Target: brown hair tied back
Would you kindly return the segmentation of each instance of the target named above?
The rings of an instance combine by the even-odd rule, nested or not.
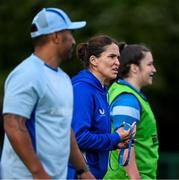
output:
[[[125,46],[124,47],[120,53],[120,67],[118,73],[118,77],[122,79],[126,77],[128,77],[128,75],[130,71],[131,64],[134,64],[139,66],[141,62],[146,55],[147,52],[151,52],[149,51],[151,50],[144,45],[140,44],[129,44]]]
[[[118,42],[109,36],[105,35],[96,35],[98,36],[94,36],[87,41],[87,43],[81,43],[77,46],[76,53],[77,57],[81,60],[85,68],[88,68],[90,63],[90,61],[89,60],[92,55],[98,58],[102,55],[100,54],[103,53],[106,49],[107,46],[112,44],[113,43],[117,45],[118,47]]]
[[[84,65],[86,68],[87,64],[85,63],[89,62],[87,60],[87,45],[88,47],[87,43],[82,43],[78,44],[78,45],[76,49],[76,55]]]
[[[127,47],[127,43],[125,42],[119,42],[119,46],[120,54],[122,52],[125,47]]]

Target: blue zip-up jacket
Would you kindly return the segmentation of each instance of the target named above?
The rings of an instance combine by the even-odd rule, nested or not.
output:
[[[76,139],[80,149],[84,154],[86,160],[92,174],[98,179],[102,179],[106,172],[107,171],[108,163],[109,150],[114,149],[120,141],[119,135],[115,132],[111,135],[111,127],[109,111],[109,107],[107,101],[107,89],[102,87],[100,82],[90,71],[85,69],[80,72],[74,77],[72,79],[73,88],[74,92],[74,109],[72,123],[72,127],[75,133]],[[72,178],[71,173],[72,168],[69,164],[68,178]]]

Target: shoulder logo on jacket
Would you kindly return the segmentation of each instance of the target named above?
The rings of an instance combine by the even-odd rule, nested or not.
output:
[[[100,116],[101,115],[105,115],[105,110],[103,109],[99,109]]]

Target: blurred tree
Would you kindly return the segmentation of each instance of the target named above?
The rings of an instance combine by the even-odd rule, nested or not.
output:
[[[179,73],[178,69],[179,65],[179,0],[153,0],[147,1],[143,0],[139,1],[135,0],[115,0],[111,1],[107,0],[92,0],[88,1],[74,0],[66,1],[68,0],[24,0],[1,0],[0,5],[0,106],[2,109],[3,87],[6,76],[13,68],[32,52],[32,48],[30,36],[30,25],[33,17],[42,7],[57,7],[63,9],[68,13],[72,20],[81,20],[83,19],[87,21],[87,25],[84,29],[74,32],[77,43],[81,42],[96,34],[105,33],[115,38],[120,41],[125,41],[128,43],[144,43],[153,51],[154,61],[158,71],[154,80],[154,85],[146,89],[145,92],[149,99],[153,107],[157,119],[160,145],[160,151],[179,151],[179,141],[175,139],[178,137],[178,129],[177,110],[179,98]],[[80,63],[74,55],[71,62],[63,64],[62,68],[71,76],[78,72],[82,67]],[[0,136],[2,136],[2,119],[0,122]],[[163,177],[160,170],[161,178],[169,177],[177,178],[171,175]],[[170,137],[169,144],[166,140]],[[2,138],[0,138],[0,146],[2,142]]]
[[[144,43],[152,49],[158,73],[156,75],[153,86],[145,91],[152,105],[158,121],[160,144],[160,150],[164,151],[166,150],[175,151],[179,150],[179,144],[174,137],[177,137],[177,106],[179,99],[179,73],[178,69],[179,65],[179,1],[177,0],[156,0],[145,1],[129,0],[115,0],[111,1],[107,0],[92,0],[88,1],[74,0],[66,1],[68,0],[25,0],[27,1],[19,0],[1,0],[0,5],[0,89],[0,104],[2,104],[3,86],[5,78],[10,71],[27,56],[32,52],[31,40],[29,35],[31,22],[34,15],[40,9],[44,7],[57,7],[63,9],[68,13],[72,20],[81,20],[83,19],[87,21],[87,27],[81,30],[74,32],[77,42],[78,43],[87,39],[91,36],[96,34],[103,33],[107,34],[121,41],[125,41],[129,43]],[[63,64],[62,68],[71,76],[73,75],[82,68],[81,64],[74,56],[71,62]],[[172,136],[169,143],[173,145],[169,147],[166,141],[168,136]],[[170,131],[169,126],[171,123],[174,131]]]

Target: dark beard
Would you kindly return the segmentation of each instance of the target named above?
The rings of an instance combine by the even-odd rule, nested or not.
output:
[[[72,60],[73,50],[73,48],[71,48],[67,51],[66,51],[61,59],[61,62],[68,62]]]
[[[70,48],[70,49],[67,54],[67,61],[70,61],[72,59],[73,49],[74,48]]]

